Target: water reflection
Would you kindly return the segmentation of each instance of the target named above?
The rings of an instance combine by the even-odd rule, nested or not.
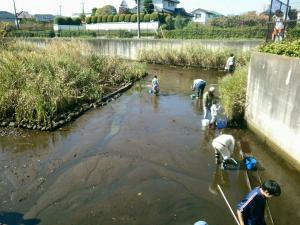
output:
[[[0,224],[7,225],[36,225],[40,223],[40,219],[24,219],[23,217],[24,215],[20,213],[16,212],[0,212]]]

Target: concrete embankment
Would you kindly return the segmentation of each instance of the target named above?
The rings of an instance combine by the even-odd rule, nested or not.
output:
[[[300,59],[282,56],[268,54],[256,53],[251,56],[250,68],[248,75],[247,100],[246,119],[250,129],[264,139],[266,144],[270,145],[276,152],[279,155],[287,160],[287,162],[300,171],[300,153],[299,149],[300,143],[300,108],[299,104],[300,94]]]
[[[217,51],[227,49],[234,51],[248,51],[255,48],[264,41],[262,40],[199,40],[171,40],[149,39],[82,39],[83,41],[87,41],[92,45],[94,50],[105,55],[118,56],[125,59],[136,60],[138,57],[139,50],[144,49],[157,49],[164,48],[179,49],[183,49],[192,46],[203,46],[204,48]],[[52,39],[26,39],[35,42],[43,42],[46,40],[54,40]],[[61,39],[64,40],[69,40],[67,39]]]

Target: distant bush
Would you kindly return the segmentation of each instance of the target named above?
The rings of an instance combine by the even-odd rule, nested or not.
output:
[[[81,19],[79,18],[63,17],[56,17],[54,20],[54,24],[63,25],[81,25]]]
[[[212,26],[215,26],[224,28],[233,27],[231,28],[242,27],[249,27],[258,26],[263,27],[267,25],[268,20],[268,16],[262,15],[256,15],[256,13],[248,13],[248,14],[233,16],[227,16],[223,17],[213,18],[209,20],[209,24]]]
[[[130,22],[131,16],[131,14],[128,14],[125,16],[125,20],[123,21],[127,22]]]
[[[153,12],[150,16],[150,20],[153,21],[158,21],[159,17],[157,12]]]
[[[137,15],[135,14],[134,13],[131,17],[131,21],[129,22],[137,22]]]
[[[55,34],[53,30],[43,31],[34,31],[18,30],[11,30],[7,35],[7,36],[12,37],[26,37],[24,38],[33,37],[46,37],[50,38],[55,37]]]
[[[265,38],[266,30],[266,28],[256,27],[233,28],[219,28],[208,26],[201,26],[201,27],[194,29],[182,29],[165,31],[164,34],[164,38],[175,39],[216,39],[237,38]]]
[[[113,15],[108,15],[107,20],[107,22],[113,22]]]
[[[97,18],[97,23],[102,23],[102,15],[98,15]]]
[[[102,15],[102,22],[105,23],[107,22],[107,15]]]
[[[92,16],[91,19],[91,23],[95,24],[96,22],[97,24],[97,16]]]
[[[81,30],[62,30],[64,31],[59,31],[58,33],[58,37],[96,37],[96,33],[95,31]]]
[[[121,30],[120,32],[119,30],[117,34],[119,38],[131,38],[135,35],[133,33],[126,31]]]
[[[86,22],[87,24],[91,24],[91,17],[86,17]]]
[[[140,13],[140,21],[142,22],[144,18],[145,13],[144,15],[144,13]]]
[[[145,14],[143,20],[145,22],[150,22],[150,14]]]
[[[283,55],[293,57],[300,57],[300,40],[290,41],[286,40],[286,41],[277,42],[267,43],[264,44],[259,47],[259,51],[262,52],[280,55]]]
[[[113,22],[119,22],[119,15],[115,15],[113,18]]]
[[[127,15],[123,14],[120,14],[119,17],[119,22],[124,22],[125,20],[125,16]]]

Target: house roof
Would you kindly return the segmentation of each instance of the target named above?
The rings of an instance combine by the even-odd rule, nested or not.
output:
[[[209,14],[211,14],[217,16],[223,16],[223,15],[215,11],[210,11],[203,9],[199,8],[197,9],[192,11],[191,14],[196,14],[198,12],[203,12]]]
[[[21,19],[30,19],[34,17],[26,11],[22,11],[18,13],[17,12],[17,17]]]
[[[186,17],[193,17],[193,14],[186,12],[184,8],[175,8],[175,15],[180,15]]]

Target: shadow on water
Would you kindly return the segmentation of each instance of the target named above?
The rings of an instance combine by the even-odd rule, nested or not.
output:
[[[16,212],[0,212],[0,225],[36,225],[40,223],[42,221],[39,219],[24,219],[23,217],[24,215],[20,213]]]

